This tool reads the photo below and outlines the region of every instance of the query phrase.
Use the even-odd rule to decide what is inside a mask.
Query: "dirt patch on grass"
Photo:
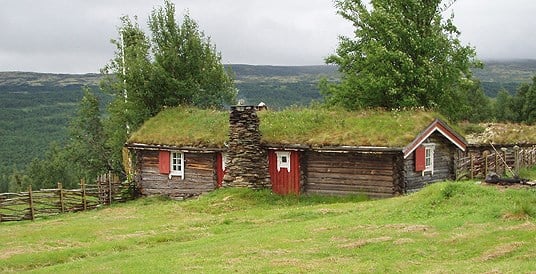
[[[60,240],[54,241],[41,241],[36,244],[31,244],[24,246],[16,246],[10,247],[6,249],[1,250],[0,255],[0,259],[8,259],[13,256],[23,254],[29,254],[41,252],[46,251],[52,251],[85,246],[83,243],[74,241]]]
[[[431,227],[426,225],[419,225],[399,224],[390,224],[392,225],[388,225],[384,226],[384,227],[393,229],[404,232],[418,232],[422,231],[423,232],[432,230],[431,229]]]
[[[2,251],[0,254],[0,259],[7,259],[15,255],[23,254],[31,252],[29,247],[16,246],[18,247],[13,247],[6,249],[2,250]]]
[[[356,241],[339,245],[339,247],[344,248],[359,248],[366,245],[375,243],[379,243],[392,241],[393,238],[388,236],[383,236],[385,237],[381,237],[366,239],[360,239]]]
[[[507,220],[526,220],[530,218],[530,216],[525,213],[519,212],[515,213],[511,212],[507,212],[502,215],[502,219]]]
[[[131,233],[123,234],[112,235],[108,235],[104,236],[104,239],[107,241],[118,240],[123,240],[131,238],[138,238],[148,236],[152,236],[157,234],[154,230],[150,230],[148,231],[139,231]]]
[[[498,246],[492,250],[486,251],[483,255],[476,259],[476,261],[481,262],[483,262],[495,259],[501,257],[505,256],[517,250],[517,249],[525,244],[524,242],[512,242],[514,243],[510,243]]]
[[[401,245],[410,243],[414,243],[415,241],[414,239],[408,238],[402,238],[395,240],[393,243],[397,245]]]
[[[313,232],[317,233],[320,232],[324,232],[331,231],[335,230],[340,229],[340,226],[334,226],[330,227],[321,227],[314,229],[313,228]]]
[[[513,226],[503,227],[497,230],[506,231],[519,230],[536,231],[536,224],[532,222],[528,221],[527,222]]]

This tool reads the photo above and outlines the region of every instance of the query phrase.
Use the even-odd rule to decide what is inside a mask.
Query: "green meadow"
[[[189,272],[212,273],[230,272],[249,273],[327,273],[372,272],[391,273],[395,272],[458,273],[527,273],[536,271],[536,189],[500,188],[467,181],[433,184],[416,193],[391,199],[371,200],[358,196],[341,198],[296,196],[284,197],[274,195],[267,191],[252,191],[248,189],[221,189],[192,200],[180,201],[152,197],[86,212],[61,215],[36,221],[0,223],[0,272],[73,273],[182,273]]]

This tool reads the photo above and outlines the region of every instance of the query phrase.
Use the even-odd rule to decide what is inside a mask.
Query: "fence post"
[[[488,173],[488,153],[486,152],[483,153],[484,159],[484,166],[485,164],[484,171],[484,177],[486,177]]]
[[[33,222],[35,218],[34,204],[33,201],[32,187],[33,186],[29,185],[28,190],[29,202],[30,218]]]
[[[530,166],[534,165],[534,145],[530,150],[530,156],[529,163],[530,161]]]
[[[112,184],[110,176],[110,174],[109,172],[106,176],[106,178],[108,183],[109,191],[108,190],[109,198],[109,205],[113,204],[112,203],[113,198],[112,191]]]
[[[519,146],[515,145],[513,149],[514,149],[514,164],[515,174],[516,176],[519,175],[520,165],[520,161],[519,157],[520,153],[519,154],[520,150]]]
[[[87,209],[87,201],[85,185],[85,181],[86,180],[82,179],[80,181],[82,196],[82,200],[83,210],[86,211]]]
[[[61,182],[58,182],[57,187],[58,187],[59,197],[60,203],[61,213],[64,213],[65,211],[64,198],[62,184]]]
[[[494,172],[498,174],[498,167],[499,169],[498,164],[498,153],[496,150],[495,155],[495,168]]]
[[[474,157],[471,153],[470,158],[470,178],[471,180],[474,179],[474,158],[472,157]]]
[[[503,171],[503,175],[504,177],[507,173],[508,166],[507,159],[507,149],[506,147],[502,147],[501,150],[503,153],[503,162],[504,166]]]

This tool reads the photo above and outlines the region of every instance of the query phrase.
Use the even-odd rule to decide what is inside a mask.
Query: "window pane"
[[[172,171],[181,171],[182,169],[181,162],[182,154],[177,152],[173,152],[172,155],[172,165],[171,167]]]

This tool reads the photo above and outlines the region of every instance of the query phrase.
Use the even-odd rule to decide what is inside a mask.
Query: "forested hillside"
[[[243,100],[249,104],[256,104],[263,102],[272,108],[281,109],[293,105],[307,105],[314,101],[321,101],[322,98],[318,88],[318,81],[324,77],[335,81],[338,77],[337,68],[334,66],[301,66],[297,67],[281,66],[263,66],[241,65],[232,65],[231,69],[235,75],[235,83],[239,91],[238,98]]]
[[[74,113],[82,96],[82,87],[87,86],[97,91],[97,86],[101,76],[97,74],[71,75],[63,74],[48,74],[21,72],[0,72],[0,123],[0,186],[4,186],[15,169],[22,169],[35,157],[41,158],[52,142],[62,143],[67,135],[66,128],[70,119]],[[107,101],[107,97],[101,93],[103,103]]]
[[[517,60],[501,61],[491,60],[485,62],[483,69],[474,70],[475,77],[481,81],[481,85],[486,95],[491,97],[495,97],[500,89],[504,88],[509,91],[510,94],[515,94],[520,83],[528,83],[536,75],[536,60]]]
[[[50,74],[23,72],[0,72],[0,153],[0,186],[9,180],[15,168],[22,170],[34,157],[42,157],[52,142],[62,143],[67,135],[66,129],[69,120],[74,114],[82,95],[82,87],[87,86],[94,90],[101,99],[103,105],[110,101],[110,96],[100,93],[98,87],[101,78],[99,74],[70,75],[66,74]],[[256,104],[263,102],[273,109],[279,109],[294,105],[307,105],[314,101],[322,101],[317,82],[324,77],[334,81],[339,78],[336,66],[271,66],[231,65],[230,68],[234,75],[236,86],[239,90],[238,97],[248,104]],[[501,88],[507,89],[511,94],[515,93],[520,83],[528,83],[536,73],[536,60],[518,60],[514,61],[487,61],[483,70],[475,70],[475,76],[481,80],[481,85],[487,95],[494,97]]]

